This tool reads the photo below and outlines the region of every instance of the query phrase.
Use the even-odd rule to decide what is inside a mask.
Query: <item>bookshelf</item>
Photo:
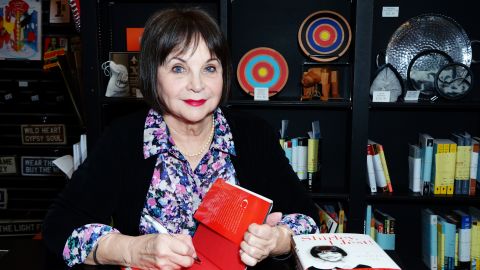
[[[208,5],[215,10],[222,28],[229,40],[235,68],[243,54],[253,48],[265,46],[274,48],[286,58],[289,66],[289,79],[283,90],[268,101],[255,101],[241,89],[234,78],[231,97],[226,105],[233,110],[255,114],[266,119],[274,128],[279,129],[282,119],[290,119],[288,135],[292,137],[305,136],[312,121],[319,119],[323,137],[321,180],[312,194],[313,199],[318,203],[342,201],[348,217],[347,232],[363,232],[366,204],[376,205],[397,218],[396,247],[395,255],[406,269],[427,269],[421,261],[420,238],[420,209],[428,207],[441,207],[452,209],[479,205],[480,196],[420,196],[408,191],[408,143],[417,142],[418,132],[426,132],[435,137],[447,137],[451,131],[465,130],[476,136],[480,136],[480,95],[478,79],[475,80],[474,90],[466,98],[456,101],[437,100],[433,103],[382,103],[372,102],[369,93],[371,79],[376,69],[375,60],[377,54],[385,49],[391,35],[400,24],[410,18],[423,13],[438,13],[453,17],[463,26],[471,39],[480,39],[480,33],[476,26],[473,4],[465,0],[458,0],[454,6],[447,0],[412,1],[344,0],[307,1],[241,0],[237,1],[197,0],[187,4]],[[84,87],[88,105],[87,117],[90,148],[111,119],[146,105],[137,99],[105,98],[104,94],[108,78],[103,75],[100,65],[108,59],[108,52],[125,50],[112,29],[119,31],[127,25],[140,26],[152,10],[175,4],[175,0],[159,3],[152,1],[120,0],[116,1],[88,1],[82,4],[82,9],[96,11],[82,14],[82,39],[92,41],[84,44]],[[347,54],[338,59],[338,67],[345,70],[344,99],[339,101],[300,101],[301,91],[300,80],[306,58],[302,53],[297,42],[297,30],[304,18],[315,11],[323,9],[334,10],[347,17],[351,27],[353,39]],[[369,138],[384,146],[394,191],[393,194],[370,194],[366,179],[366,154],[365,147]],[[146,16],[137,16],[137,21],[121,22],[111,14],[128,13],[129,7]],[[399,6],[399,17],[389,18],[381,17],[383,6]],[[480,77],[480,67],[472,63],[473,74]]]
[[[57,67],[47,70],[43,70],[44,60],[24,60],[7,58],[0,61],[0,156],[14,159],[16,167],[15,173],[0,173],[0,189],[6,190],[7,198],[6,207],[0,207],[0,220],[5,221],[24,219],[33,220],[42,220],[50,205],[64,186],[67,178],[61,174],[39,173],[43,175],[22,174],[22,157],[34,157],[38,160],[48,157],[58,157],[68,154],[72,154],[72,144],[78,141],[80,134],[84,132],[84,127],[79,122],[72,105],[62,74]],[[41,27],[41,35],[39,39],[39,51],[42,55],[46,38],[59,38],[68,42],[67,51],[72,52],[73,45],[72,38],[80,36],[75,30],[73,24],[67,23],[54,23],[49,21],[50,9],[50,0],[37,1],[41,6],[41,19],[38,23]],[[66,132],[65,138],[65,144],[27,144],[22,142],[22,125],[51,125],[63,125]],[[0,249],[7,249],[11,242],[17,241],[16,237],[6,237],[2,235],[0,242]],[[2,40],[3,49],[10,45],[8,41]],[[10,24],[13,30],[14,19],[10,18]],[[6,34],[6,29],[2,25],[2,35]],[[5,18],[2,12],[2,19],[5,25]],[[49,165],[41,168],[50,169]],[[4,1],[4,5],[9,3]]]

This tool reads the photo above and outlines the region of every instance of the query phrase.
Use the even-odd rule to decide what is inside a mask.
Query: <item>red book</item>
[[[239,186],[231,184],[222,179],[217,179],[208,192],[193,217],[199,222],[198,228],[193,238],[193,242],[198,256],[202,262],[199,264],[195,263],[190,269],[215,270],[243,270],[247,267],[241,261],[239,252],[241,243],[249,225],[253,223],[263,224],[272,206],[273,201]]]

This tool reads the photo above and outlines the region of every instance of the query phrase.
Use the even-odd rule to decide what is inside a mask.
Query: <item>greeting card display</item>
[[[320,62],[327,62],[336,60],[344,54],[348,49],[350,45],[352,37],[351,29],[349,23],[343,16],[336,12],[327,10],[322,10],[309,15],[302,23],[298,32],[298,42],[303,52],[312,60]]]
[[[0,0],[0,59],[40,60],[41,58],[41,17],[41,5],[42,1],[28,0]]]
[[[255,88],[268,88],[269,96],[273,96],[282,90],[287,81],[289,72],[287,63],[284,57],[277,51],[273,49],[265,47],[260,47],[248,51],[241,59],[237,68],[237,78],[240,85],[243,90],[253,97]]]

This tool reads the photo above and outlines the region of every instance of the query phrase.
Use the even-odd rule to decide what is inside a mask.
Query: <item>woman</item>
[[[196,9],[158,11],[147,21],[141,41],[140,74],[143,96],[152,109],[131,115],[113,123],[100,140],[88,159],[75,173],[69,184],[47,214],[44,226],[44,237],[48,247],[58,254],[62,254],[67,264],[113,264],[138,267],[144,269],[178,269],[191,266],[196,255],[191,238],[197,227],[193,215],[212,183],[219,177],[273,199],[273,212],[267,219],[267,224],[251,224],[241,244],[240,256],[245,265],[253,266],[268,257],[290,253],[290,234],[311,233],[319,230],[310,216],[315,216],[315,208],[293,172],[278,143],[278,137],[263,121],[230,112],[218,105],[228,97],[231,68],[227,45],[215,21],[204,12]],[[149,221],[151,217],[164,226],[170,234],[158,233]]]

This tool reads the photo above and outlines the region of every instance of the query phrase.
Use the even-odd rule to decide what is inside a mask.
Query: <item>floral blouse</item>
[[[176,146],[169,132],[167,125],[162,116],[154,110],[150,110],[145,120],[143,153],[145,159],[151,156],[158,156],[140,219],[139,232],[143,234],[156,233],[157,231],[145,220],[144,215],[150,215],[158,221],[171,233],[177,234],[181,233],[193,235],[196,229],[197,223],[192,217],[213,182],[218,178],[222,178],[231,183],[238,184],[233,165],[230,159],[230,155],[236,155],[232,134],[221,109],[217,109],[214,113],[215,127],[214,137],[208,152],[207,152],[193,171],[185,158]],[[120,231],[110,226],[103,224],[87,224],[74,230],[66,242],[63,253],[64,259],[70,267],[83,262],[101,237],[107,234]],[[302,214],[289,214],[283,216],[279,224],[287,225],[296,234],[315,233],[319,230],[312,218]]]

